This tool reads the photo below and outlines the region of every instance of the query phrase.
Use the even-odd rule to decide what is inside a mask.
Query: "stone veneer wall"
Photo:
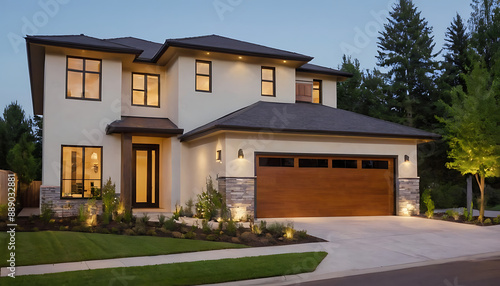
[[[244,219],[248,216],[254,217],[254,202],[255,178],[222,177],[218,178],[218,188],[220,193],[222,194],[226,201],[227,206],[230,208],[232,215],[233,219]]]
[[[55,217],[61,217],[74,216],[78,215],[79,206],[88,203],[88,199],[60,199],[60,186],[41,186],[40,189],[40,212],[43,204],[51,204],[53,209]],[[97,202],[98,212],[99,214],[102,213],[102,201],[98,200]]]
[[[419,178],[399,178],[398,183],[398,194],[397,203],[398,201],[397,210],[397,215],[418,215],[420,208],[419,204],[420,200],[419,185]]]

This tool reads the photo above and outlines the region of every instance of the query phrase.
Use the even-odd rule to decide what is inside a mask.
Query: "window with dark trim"
[[[196,68],[195,85],[195,90],[198,91],[207,92],[211,92],[212,90],[212,62],[210,61],[196,60],[196,65],[195,70]]]
[[[159,107],[160,81],[160,76],[157,74],[132,73],[132,105],[137,106]]]
[[[273,67],[261,67],[261,95],[264,96],[275,96],[275,68]]]
[[[337,159],[333,159],[332,162],[332,168],[346,168],[357,169],[357,160],[353,160]]]
[[[294,158],[284,158],[266,157],[259,157],[259,166],[264,167],[294,167]]]
[[[101,60],[84,58],[72,57],[67,56],[67,68],[66,91],[66,98],[93,100],[101,100]]]
[[[312,102],[321,104],[322,102],[322,81],[320,80],[313,80],[313,85],[312,98]]]
[[[388,161],[378,160],[362,160],[362,168],[365,169],[388,169]]]
[[[70,146],[63,145],[61,148],[61,198],[84,198],[101,197],[102,173],[102,147],[98,146]]]
[[[301,159],[303,158],[299,159],[299,167],[302,168],[328,168],[328,160],[326,159]]]

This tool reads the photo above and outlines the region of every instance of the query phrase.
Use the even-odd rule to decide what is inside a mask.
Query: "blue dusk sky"
[[[0,94],[0,111],[9,103],[17,100],[24,108],[29,116],[33,114],[28,73],[26,47],[23,37],[27,34],[46,35],[83,34],[100,38],[109,38],[131,36],[161,43],[168,38],[176,38],[215,34],[250,42],[309,55],[314,57],[312,63],[335,68],[341,63],[342,55],[346,54],[359,59],[362,68],[370,69],[376,66],[377,43],[378,31],[382,30],[388,14],[396,0],[358,0],[346,1],[334,0],[301,1],[281,0],[277,1],[251,0],[185,0],[171,1],[149,0],[138,1],[110,0],[88,0],[84,1],[74,0],[3,0],[0,12],[0,55],[1,59]],[[443,47],[446,29],[457,12],[467,20],[471,13],[470,0],[413,0],[432,28],[436,45],[435,53]]]

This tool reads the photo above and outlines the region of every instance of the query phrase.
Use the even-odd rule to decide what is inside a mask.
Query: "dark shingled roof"
[[[138,49],[144,51],[138,56],[137,60],[150,61],[158,52],[162,48],[162,44],[149,41],[137,38],[131,37],[124,37],[120,38],[106,39],[105,41],[119,44],[124,45]]]
[[[354,75],[353,74],[334,69],[326,67],[316,65],[307,63],[298,68],[297,67],[297,72],[302,72],[313,73],[331,75],[347,77],[351,77]]]
[[[276,103],[260,101],[234,112],[184,134],[180,137],[181,141],[187,141],[221,130],[248,131],[268,131],[282,133],[319,134],[332,135],[361,136],[392,138],[433,139],[438,139],[442,136],[436,134],[359,114],[352,112],[313,103]]]
[[[165,45],[174,47],[178,47],[218,52],[254,56],[258,56],[288,60],[309,61],[313,59],[313,57],[308,56],[296,53],[264,46],[217,35],[207,35],[203,36],[173,39],[167,39]]]
[[[169,136],[177,135],[183,133],[183,129],[179,129],[176,125],[167,118],[154,118],[123,116],[120,120],[116,120],[106,126],[106,134],[121,133],[151,134],[161,134]]]
[[[77,48],[84,49],[101,51],[110,52],[125,53],[136,54],[141,54],[143,51],[134,47],[129,46],[104,40],[87,36],[82,34],[80,35],[71,35],[49,36],[45,36],[41,35],[33,36],[28,35],[26,38],[27,43],[32,43],[50,45],[73,48]]]

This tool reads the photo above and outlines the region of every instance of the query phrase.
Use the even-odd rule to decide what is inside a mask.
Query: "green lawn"
[[[486,207],[486,210],[495,211],[500,211],[500,205],[497,205],[493,207]]]
[[[219,242],[158,237],[140,236],[132,236],[105,234],[88,233],[56,231],[45,231],[41,232],[16,232],[16,266],[92,260],[126,257],[158,255],[177,253],[211,250],[233,248],[243,248],[248,246],[243,245]],[[0,232],[0,241],[2,246],[0,250],[0,266],[6,266],[8,237],[6,232]]]
[[[0,284],[13,285],[70,285],[74,286],[83,285],[190,285],[225,282],[295,274],[314,271],[327,254],[326,252],[309,252],[307,253],[297,253],[230,259],[169,264],[149,266],[92,270],[68,272],[40,275],[18,276],[14,279],[7,277],[0,278]]]

